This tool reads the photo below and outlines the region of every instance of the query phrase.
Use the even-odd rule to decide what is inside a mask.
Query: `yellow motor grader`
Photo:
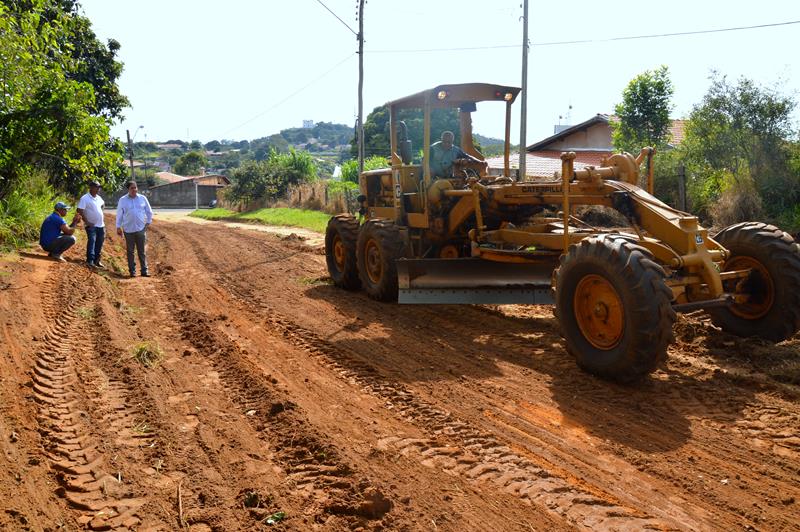
[[[562,153],[560,177],[545,181],[522,181],[510,171],[509,162],[511,106],[519,92],[518,88],[486,84],[442,85],[386,104],[390,114],[391,168],[367,171],[360,175],[359,217],[344,213],[331,218],[326,231],[326,261],[334,285],[350,290],[363,289],[372,299],[423,304],[554,304],[566,346],[582,368],[601,377],[630,383],[652,371],[666,355],[677,313],[704,309],[721,329],[742,336],[757,336],[776,342],[788,338],[800,329],[800,246],[786,233],[768,224],[750,222],[733,225],[711,236],[696,217],[670,207],[652,196],[653,149],[645,148],[636,156],[626,153],[612,154],[597,167],[574,168],[575,153]],[[472,157],[455,161],[453,175],[438,179],[431,172],[431,110],[450,107],[459,109],[461,150]],[[505,145],[503,169],[491,170],[472,143],[472,115],[478,103],[495,101],[505,105]],[[611,230],[592,227],[572,214],[574,207],[586,205],[613,208],[627,220],[628,227]],[[414,164],[405,124],[398,120],[399,110],[422,109],[424,131],[421,164]],[[645,164],[649,192],[639,186],[641,164]]]

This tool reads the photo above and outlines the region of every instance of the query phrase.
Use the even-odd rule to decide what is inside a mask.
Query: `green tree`
[[[366,157],[375,156],[390,157],[389,124],[389,114],[387,106],[381,106],[374,109],[367,117],[364,122],[364,140]],[[448,130],[454,132],[456,145],[460,145],[460,130],[457,110],[452,108],[432,109],[431,118],[431,143],[438,141],[442,131]],[[410,139],[412,143],[412,151],[416,152],[423,148],[424,127],[424,119],[422,110],[416,109],[403,109],[398,112],[398,120],[406,123]],[[355,136],[351,142],[351,153],[353,157],[358,157],[357,144]]]
[[[273,170],[280,178],[280,180],[288,186],[316,180],[317,176],[316,166],[313,159],[309,153],[290,149],[289,153],[275,153],[271,155],[269,162]]]
[[[109,137],[110,116],[114,109],[99,109],[94,86],[87,81],[78,81],[87,57],[71,51],[75,38],[73,29],[76,24],[86,30],[85,20],[77,20],[74,12],[62,8],[62,3],[44,0],[30,0],[26,2],[0,2],[0,63],[3,67],[0,71],[0,199],[10,192],[18,182],[37,170],[45,172],[54,188],[75,194],[84,188],[86,179],[93,178],[103,181],[107,188],[114,188],[124,177],[125,170],[122,164],[123,145]],[[66,0],[63,5],[70,9],[73,3]]]
[[[780,94],[776,89],[760,87],[753,81],[743,78],[733,85],[723,76],[713,72],[711,86],[700,104],[695,106],[689,117],[682,149],[686,161],[692,196],[698,208],[705,210],[728,189],[738,189],[743,193],[754,190],[760,198],[769,216],[776,217],[800,203],[800,173],[793,162],[793,142],[797,136],[792,124],[792,115],[797,103],[792,97]]]
[[[209,151],[218,152],[220,151],[222,147],[222,143],[218,140],[214,140],[209,142],[204,145],[204,148]]]
[[[615,112],[619,120],[611,122],[613,147],[619,150],[637,154],[642,147],[647,146],[662,148],[666,145],[671,120],[669,115],[672,108],[671,99],[674,92],[667,67],[663,65],[657,69],[640,74],[630,81],[623,91],[622,102],[615,106]]]
[[[291,150],[287,153],[279,153],[273,150],[267,160],[261,161],[247,161],[230,173],[231,185],[226,192],[228,199],[238,203],[246,203],[262,199],[274,199],[285,195],[289,186],[315,180],[317,173],[316,167],[312,158],[308,153]]]
[[[226,189],[225,193],[228,199],[237,203],[246,203],[262,198],[275,196],[278,190],[277,183],[274,182],[274,177],[270,170],[268,162],[266,161],[247,161],[230,173],[231,185]]]
[[[175,163],[174,170],[175,174],[186,176],[199,175],[202,173],[202,169],[207,166],[207,159],[202,153],[194,151],[190,151],[178,158],[177,162]]]
[[[0,0],[7,7],[9,15],[19,19],[24,14],[32,12],[38,14],[38,21],[34,29],[41,38],[47,38],[55,24],[64,30],[54,42],[50,52],[52,56],[60,55],[71,59],[64,73],[67,80],[90,84],[94,91],[94,101],[90,110],[91,114],[112,118],[120,118],[122,109],[130,105],[128,99],[118,91],[117,81],[123,70],[123,64],[116,60],[116,55],[120,48],[119,42],[110,38],[106,45],[99,41],[91,27],[91,21],[80,14],[80,5],[78,0]]]

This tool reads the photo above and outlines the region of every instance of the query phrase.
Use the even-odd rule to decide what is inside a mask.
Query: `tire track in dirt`
[[[356,354],[349,353],[285,318],[268,305],[252,287],[238,285],[231,277],[218,274],[217,266],[197,239],[187,235],[201,264],[236,298],[254,314],[265,319],[265,329],[275,331],[291,344],[321,360],[348,381],[357,384],[363,390],[382,399],[387,409],[392,410],[402,419],[412,423],[431,437],[420,439],[388,437],[378,443],[385,450],[394,449],[404,454],[416,456],[425,465],[480,482],[490,483],[527,502],[536,504],[580,527],[609,529],[630,528],[672,528],[674,524],[626,504],[607,492],[543,460],[538,463],[520,455],[491,434],[476,428],[420,398],[399,383],[386,379]],[[692,519],[679,508],[671,506],[669,514],[681,516],[680,523],[693,523]]]
[[[135,415],[127,406],[128,389],[120,383],[110,380],[91,363],[93,343],[86,331],[87,321],[81,313],[88,313],[99,294],[89,282],[86,271],[71,265],[54,265],[42,289],[43,310],[50,323],[38,350],[32,377],[34,398],[38,404],[40,431],[44,437],[46,452],[57,475],[60,486],[57,492],[79,514],[75,520],[91,529],[128,529],[141,523],[141,509],[147,502],[147,497],[137,493],[121,478],[121,474],[113,475],[113,467],[109,460],[107,449],[148,444],[152,435],[141,431],[137,433],[130,428]],[[76,279],[84,286],[79,290],[69,288]]]
[[[138,449],[139,456],[126,457],[122,463],[135,462],[141,465],[134,470],[150,489],[151,509],[160,512],[170,529],[187,526],[191,530],[255,530],[277,508],[289,510],[281,489],[276,489],[274,463],[252,429],[238,409],[222,391],[216,370],[187,346],[181,335],[181,329],[175,324],[166,299],[161,296],[163,279],[153,278],[119,282],[98,310],[98,320],[110,326],[98,326],[97,359],[107,373],[135,391],[135,407],[143,415],[136,419],[137,426],[151,429],[159,435],[154,445]],[[121,341],[156,353],[147,365],[127,351],[121,354],[113,346]]]
[[[603,446],[638,469],[690,494],[710,515],[724,510],[731,515],[716,517],[734,526],[744,519],[756,527],[766,519],[756,507],[775,506],[786,509],[772,514],[770,525],[781,529],[792,522],[790,502],[800,470],[800,413],[795,402],[783,398],[797,396],[790,388],[780,383],[744,381],[719,370],[687,375],[668,366],[657,376],[636,387],[622,387],[597,380],[564,366],[572,361],[561,357],[537,357],[533,368],[553,377],[555,394],[563,409],[569,413],[564,422],[570,424],[570,417],[579,419],[579,424],[609,442]],[[495,352],[502,352],[505,360],[530,360],[531,350],[541,352],[548,346],[542,342],[542,334],[522,327],[499,312],[478,306],[477,311],[459,314],[459,321],[469,329],[485,331],[482,336]],[[484,383],[480,395],[494,397],[498,412],[487,416],[497,423],[527,434],[548,435],[541,430],[543,424],[563,416],[537,408],[533,416],[526,400],[509,398],[508,390]],[[665,462],[651,460],[653,453],[671,452],[675,458]],[[426,314],[426,319],[440,327],[445,325],[439,316]],[[757,393],[774,395],[766,405],[756,398]],[[737,496],[736,489],[746,489],[751,492],[745,500]],[[669,464],[673,459],[685,462],[685,467]],[[558,448],[558,441],[548,441],[552,448]]]
[[[192,306],[178,296],[178,290],[168,277],[164,281],[164,296],[184,339],[203,357],[209,361],[218,373],[225,392],[259,436],[274,453],[274,460],[281,464],[295,496],[306,501],[307,513],[313,514],[316,520],[323,521],[326,515],[335,515],[350,520],[352,526],[364,526],[365,521],[380,519],[391,510],[393,504],[384,494],[385,490],[376,486],[343,460],[341,453],[309,424],[299,407],[273,386],[276,381],[262,374],[260,369],[248,360],[251,355],[223,332],[209,326],[211,318],[199,311],[189,310]]]

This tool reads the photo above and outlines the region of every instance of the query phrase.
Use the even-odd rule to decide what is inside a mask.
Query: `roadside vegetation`
[[[27,243],[38,239],[40,226],[45,217],[52,211],[55,193],[44,175],[40,173],[36,173],[27,181],[16,186],[0,200],[0,250],[7,250],[25,247]]]
[[[663,66],[653,71],[647,71],[631,80],[623,92],[622,102],[615,107],[618,122],[612,122],[614,148],[636,154],[642,146],[654,146],[657,150],[654,179],[656,196],[674,206],[679,206],[680,179],[684,180],[686,209],[700,217],[704,222],[719,228],[743,221],[767,221],[793,233],[800,231],[800,144],[797,127],[792,121],[792,114],[797,105],[796,96],[783,94],[778,87],[766,87],[744,77],[734,82],[719,73],[712,73],[710,87],[701,101],[693,107],[684,125],[684,137],[680,143],[671,138],[669,131],[673,89],[667,68]]]
[[[272,200],[284,197],[289,187],[293,185],[312,182],[317,179],[317,169],[310,155],[305,152],[298,152],[292,149],[289,153],[281,153],[273,150],[265,161],[250,161],[230,173],[231,186],[225,190],[226,199],[237,205],[247,205],[257,201]]]
[[[89,179],[97,179],[108,189],[115,189],[124,178],[123,145],[109,136],[110,125],[130,103],[119,91],[116,82],[122,71],[122,64],[115,60],[120,44],[112,39],[105,43],[100,42],[92,30],[90,20],[80,15],[78,0],[31,0],[24,2],[0,0],[0,92],[3,96],[0,100],[0,248],[19,247],[38,237],[38,229],[45,215],[51,211],[55,198],[71,200],[82,190]]]
[[[211,220],[219,220],[241,222],[250,222],[281,226],[298,227],[324,233],[329,219],[330,215],[323,212],[312,210],[288,208],[263,208],[247,212],[239,213],[222,208],[196,210],[189,216]]]

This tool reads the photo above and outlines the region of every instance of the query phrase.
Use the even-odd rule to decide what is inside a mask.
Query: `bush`
[[[38,239],[41,225],[44,219],[53,209],[55,193],[48,183],[46,174],[37,173],[17,183],[16,187],[4,198],[0,202],[0,248],[11,249],[23,247]]]
[[[795,205],[794,207],[785,211],[778,216],[778,227],[795,235],[795,239],[800,242],[800,205]]]
[[[710,206],[709,211],[715,226],[720,228],[741,222],[759,220],[763,219],[764,212],[761,198],[756,190],[755,185],[751,180],[737,180],[725,189],[718,200]]]
[[[359,182],[358,167],[358,160],[354,159],[342,164],[342,181],[357,183]],[[389,167],[389,162],[385,157],[377,156],[372,156],[364,160],[364,169],[365,171]]]
[[[288,153],[280,153],[272,151],[268,159],[261,161],[249,161],[231,172],[231,185],[226,191],[226,199],[238,204],[249,203],[265,199],[275,199],[285,195],[289,186],[316,180],[317,172],[313,158],[307,152],[297,152],[292,150]]]

